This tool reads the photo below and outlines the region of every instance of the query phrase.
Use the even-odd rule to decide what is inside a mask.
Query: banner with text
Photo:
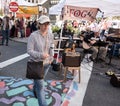
[[[62,15],[64,20],[71,20],[75,19],[73,20],[77,19],[78,20],[79,19],[93,21],[96,17],[97,13],[99,9],[97,8],[92,8],[84,7],[80,7],[66,5],[66,7],[65,5],[63,9],[62,10]]]

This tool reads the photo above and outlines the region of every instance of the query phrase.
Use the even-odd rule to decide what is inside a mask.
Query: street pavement
[[[120,58],[116,58],[115,56],[111,63],[112,64],[108,65],[104,63],[94,63],[93,68],[93,69],[88,85],[86,93],[84,98],[83,105],[81,106],[119,106],[120,104],[120,99],[119,101],[120,95],[120,88],[114,87],[110,84],[110,79],[112,78],[104,73],[108,71],[113,71],[115,73],[119,73],[120,75],[120,67],[119,62],[120,64]]]
[[[13,38],[9,38],[14,41],[23,43],[27,43],[28,37],[18,38],[19,37],[15,37]]]
[[[95,63],[91,62],[86,62],[86,59],[83,60],[81,64],[81,81],[82,82],[78,83],[78,75],[76,75],[76,76],[71,83],[68,83],[71,85],[69,90],[64,99],[61,105],[62,106],[119,106],[120,104],[120,99],[119,101],[120,95],[120,88],[113,87],[110,83],[110,76],[108,76],[104,73],[107,72],[109,70],[111,70],[115,72],[116,73],[120,73],[120,67],[119,62],[120,64],[120,58],[118,58],[114,57],[112,60],[110,65],[104,64],[106,63],[99,62]],[[27,43],[27,39],[29,38],[13,38],[10,40],[18,42]],[[58,76],[56,77],[55,77],[57,73],[52,71],[52,73],[49,73],[46,77],[46,79],[49,78],[53,79],[53,77],[57,79],[59,78]],[[55,102],[58,104],[52,104],[48,106],[60,106],[59,102]],[[0,106],[11,106],[9,105],[8,105],[0,104]],[[19,106],[17,105],[21,103],[18,103],[14,104],[14,106]],[[15,99],[20,99],[24,101],[24,99],[22,98],[17,98]],[[27,83],[31,84],[33,83],[29,81]],[[32,98],[31,101],[36,100]],[[20,106],[24,106],[23,103],[22,105],[18,105]],[[7,76],[6,80],[9,79]],[[8,94],[11,95],[13,94],[9,94],[9,92],[8,91]],[[0,100],[0,101],[1,102],[4,99]],[[22,63],[25,65],[27,64]],[[25,59],[26,61],[28,60],[26,59]],[[61,78],[63,78],[63,77],[59,77]],[[24,84],[26,82],[25,80]],[[24,89],[26,89],[25,86]],[[57,98],[57,93],[56,96]],[[60,80],[62,79],[58,79]],[[15,84],[14,85],[15,87]],[[30,102],[29,103],[30,105]]]

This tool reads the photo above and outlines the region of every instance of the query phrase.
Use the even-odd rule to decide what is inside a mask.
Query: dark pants
[[[7,30],[3,30],[2,37],[3,35],[2,40],[2,45],[4,45],[6,39],[6,45],[8,45],[9,39],[9,33],[10,33],[9,29],[5,29]]]
[[[120,44],[114,44],[109,48],[111,48],[110,53],[111,55],[115,56],[119,56],[120,55],[119,51],[120,47]]]
[[[13,25],[10,31],[10,37],[15,37],[15,26]]]
[[[102,36],[103,37],[105,33],[105,30],[103,30],[100,32],[100,36]]]

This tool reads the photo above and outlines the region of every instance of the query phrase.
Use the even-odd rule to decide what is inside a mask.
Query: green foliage
[[[59,31],[61,29],[57,26],[52,26],[52,32],[54,33]]]
[[[67,29],[71,31],[72,33],[74,29],[73,28],[71,25],[67,25]]]

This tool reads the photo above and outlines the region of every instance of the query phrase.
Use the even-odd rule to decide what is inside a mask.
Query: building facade
[[[60,0],[47,0],[48,3],[49,1],[50,6],[52,6],[58,3]],[[40,3],[45,0],[24,0],[32,3]]]
[[[57,4],[57,2],[58,4],[60,0],[46,0],[48,1],[45,0],[46,2],[42,5],[43,9],[42,12],[44,13],[48,13],[50,7]],[[58,17],[53,15],[51,16],[50,17],[50,18],[52,22],[52,23],[56,23]],[[25,0],[32,3],[38,3],[38,4],[44,1],[44,0]],[[39,16],[41,14],[42,14],[40,10]]]

